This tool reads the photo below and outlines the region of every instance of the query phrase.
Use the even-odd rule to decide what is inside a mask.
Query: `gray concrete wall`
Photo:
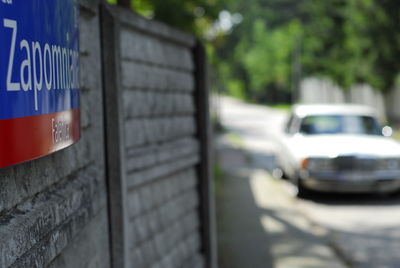
[[[195,38],[156,22],[146,20],[125,10],[110,7],[105,10],[106,25],[111,27],[102,34],[109,47],[117,46],[117,54],[105,55],[105,65],[114,67],[107,72],[113,74],[108,78],[116,80],[106,86],[106,95],[109,100],[115,102],[114,108],[107,111],[109,129],[115,130],[108,141],[116,155],[109,154],[113,180],[116,190],[110,193],[111,202],[123,207],[120,213],[116,213],[111,223],[114,232],[113,245],[121,250],[113,251],[115,263],[127,267],[204,267],[204,257],[201,252],[201,222],[199,208],[199,179],[197,169],[200,160],[199,143],[197,136],[196,108],[194,95],[195,87],[193,48],[195,44]],[[124,232],[126,243],[120,243],[119,232]],[[114,139],[118,139],[119,150],[115,151]],[[113,120],[117,113],[120,120],[117,126]],[[107,43],[112,35],[115,43]]]
[[[382,123],[387,122],[387,117],[385,107],[385,97],[382,93],[375,90],[370,86],[366,84],[362,84],[360,85],[356,85],[352,87],[348,93],[349,95],[349,99],[351,103],[360,104],[366,105],[374,108],[377,112],[379,118]]]
[[[0,170],[0,267],[192,267],[210,267],[211,241],[210,199],[211,193],[207,150],[207,95],[205,83],[205,70],[198,70],[205,62],[194,37],[157,22],[142,18],[126,10],[105,5],[95,0],[81,0],[80,27],[81,119],[82,138],[77,144],[46,157]]]
[[[318,103],[345,103],[346,99],[345,92],[336,85],[330,81],[326,79],[312,78],[307,78],[302,80],[300,84],[299,101],[301,103],[309,104]]]
[[[382,122],[386,122],[387,117],[386,114],[386,105],[385,96],[368,85],[364,84],[359,85],[355,85],[347,91],[342,89],[327,79],[313,78],[307,78],[302,80],[300,87],[299,102],[308,104],[315,103],[350,103],[366,105],[374,108],[377,112],[379,118]]]
[[[397,124],[398,127],[400,124],[400,110],[399,106],[400,100],[400,88],[396,88],[391,91],[385,94],[385,98],[384,100],[385,102],[386,114],[391,123]]]
[[[104,141],[102,101],[101,64],[99,16],[96,1],[81,1],[80,33],[81,51],[81,101],[82,137],[79,143],[61,151],[40,159],[0,170],[0,267],[110,267],[110,261],[108,235],[108,220],[104,165],[104,147],[100,146]]]

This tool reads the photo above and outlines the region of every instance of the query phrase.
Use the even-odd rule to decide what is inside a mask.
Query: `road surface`
[[[338,257],[346,267],[400,267],[400,195],[385,196],[363,195],[314,194],[308,199],[304,200],[293,197],[291,186],[284,180],[275,180],[271,178],[269,186],[259,187],[253,187],[251,193],[260,207],[264,204],[264,209],[274,211],[274,203],[285,204],[285,209],[289,209],[301,216],[320,234],[325,238],[332,252],[325,254],[323,259],[328,260],[333,263],[331,258]],[[244,147],[250,154],[255,164],[252,168],[271,171],[275,166],[274,155],[276,150],[275,141],[280,134],[287,116],[287,112],[258,105],[248,104],[230,98],[220,97],[214,100],[214,106],[220,117],[222,124],[230,131],[240,135]],[[269,241],[272,245],[270,251],[272,260],[278,249],[273,246],[279,246],[281,240]],[[284,228],[281,226],[272,224],[273,219],[263,218],[267,225],[270,220],[269,231],[273,232],[277,228]],[[304,267],[319,267],[321,262],[303,266]],[[266,187],[275,187],[273,197]],[[271,265],[276,267],[280,260],[274,260]],[[293,217],[293,222],[300,221],[299,217]],[[288,260],[281,267],[290,266]],[[269,201],[262,201],[269,194]],[[333,267],[334,265],[326,265],[320,267]],[[290,223],[290,217],[285,219]],[[249,183],[254,184],[255,179]]]

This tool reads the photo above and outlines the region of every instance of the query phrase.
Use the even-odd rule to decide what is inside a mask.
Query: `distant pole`
[[[130,9],[131,7],[131,2],[133,1],[129,0],[119,0],[117,1],[118,5],[119,5],[126,8]]]
[[[292,71],[292,104],[299,102],[300,96],[300,86],[302,73],[301,54],[301,44],[302,40],[301,36],[297,35],[295,38],[295,42],[293,54]]]

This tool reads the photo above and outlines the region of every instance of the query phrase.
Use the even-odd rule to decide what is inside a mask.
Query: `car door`
[[[286,176],[293,178],[297,173],[298,169],[297,162],[293,153],[290,147],[290,141],[293,140],[293,137],[298,131],[300,120],[301,119],[292,113],[289,117],[288,121],[285,125],[284,130],[278,142],[279,143],[278,150],[278,160],[279,166],[283,171]]]

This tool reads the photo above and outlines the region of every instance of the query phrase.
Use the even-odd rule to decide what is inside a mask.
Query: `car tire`
[[[297,192],[296,196],[299,198],[305,198],[309,197],[311,191],[302,183],[301,179],[297,179],[296,185],[297,187]]]

